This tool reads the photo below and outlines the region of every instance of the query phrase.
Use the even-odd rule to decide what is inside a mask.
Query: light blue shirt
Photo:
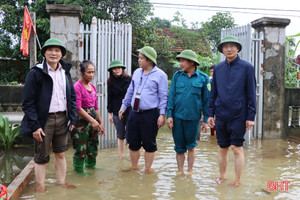
[[[168,81],[167,76],[162,70],[155,66],[149,73],[145,74],[143,73],[143,69],[141,68],[136,69],[132,77],[132,79],[124,99],[123,98],[121,109],[125,110],[130,104],[133,108],[136,92],[141,94],[139,106],[139,110],[147,110],[157,108],[160,110],[160,114],[165,115],[166,111],[167,102],[168,96]]]

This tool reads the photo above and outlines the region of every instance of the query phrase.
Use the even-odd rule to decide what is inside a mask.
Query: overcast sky
[[[178,11],[182,14],[184,18],[190,26],[190,22],[204,22],[206,21],[219,11],[230,11],[235,20],[235,23],[239,25],[245,25],[249,23],[254,20],[258,19],[262,17],[268,17],[289,18],[291,21],[290,25],[286,28],[286,35],[292,35],[300,33],[300,0],[286,0],[282,1],[270,0],[253,0],[249,1],[241,0],[213,0],[209,1],[205,0],[191,0],[187,1],[177,0],[148,0],[153,3],[180,4],[210,6],[228,7],[249,8],[247,9],[235,9],[223,8],[195,7],[189,7],[169,5],[153,4],[154,8],[154,15],[161,18],[165,19],[172,20],[175,12]],[[299,12],[292,12],[286,10],[297,10]],[[274,11],[276,9],[284,10],[286,11]],[[261,8],[266,10],[259,10],[254,8]],[[265,9],[275,9],[270,11]],[[300,36],[296,39],[299,40]],[[259,14],[253,14],[255,13],[261,13]],[[298,49],[297,53],[300,52]]]

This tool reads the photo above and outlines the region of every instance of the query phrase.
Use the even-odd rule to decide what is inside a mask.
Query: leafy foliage
[[[9,119],[7,117],[3,117],[3,116],[0,112],[0,148],[6,150],[10,148],[15,140],[20,134],[20,125],[18,124],[14,124],[14,125],[9,123]]]
[[[298,86],[297,85],[297,68],[296,57],[295,53],[296,53],[298,46],[299,48],[300,41],[297,42],[297,44],[295,44],[294,40],[296,37],[300,37],[300,33],[298,33],[298,34],[286,37],[286,48],[285,75],[285,86],[290,88]]]
[[[227,12],[221,13],[223,12],[217,12],[216,15],[212,16],[213,17],[206,22],[203,22],[201,23],[203,31],[204,32],[211,43],[212,48],[215,52],[217,46],[220,42],[221,36],[221,30],[227,28],[232,28],[236,26],[234,19],[231,15],[231,13]]]

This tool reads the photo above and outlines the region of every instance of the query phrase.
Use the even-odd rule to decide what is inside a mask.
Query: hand
[[[99,125],[98,121],[94,120],[91,122],[91,124],[93,128],[93,130],[100,130],[100,123]]]
[[[164,126],[165,122],[165,116],[161,114],[158,119],[157,122],[158,128],[160,128]]]
[[[100,130],[99,131],[101,135],[105,135],[105,129],[103,123],[101,121],[100,126]]]
[[[171,117],[167,119],[167,125],[169,128],[171,130],[173,126],[173,117],[172,119]]]
[[[120,109],[118,115],[119,113],[119,119],[121,120],[123,118],[123,114],[125,111],[126,110]]]
[[[43,142],[42,135],[45,136],[45,134],[42,129],[43,128],[41,128],[37,129],[34,133],[33,131],[33,137],[39,142]]]
[[[247,120],[246,123],[246,129],[247,131],[251,129],[251,127],[255,125],[255,123],[256,122]]]
[[[201,128],[202,128],[202,132],[205,133],[207,132],[208,124],[203,122]]]
[[[109,120],[110,124],[114,124],[113,117],[113,116],[110,112],[109,115]]]
[[[74,127],[74,125],[72,124],[69,125],[69,130],[72,131]]]
[[[215,126],[215,121],[213,117],[209,117],[208,120],[208,124],[210,128],[214,128]]]

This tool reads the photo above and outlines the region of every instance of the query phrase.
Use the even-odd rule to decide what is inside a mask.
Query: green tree
[[[298,34],[286,37],[286,50],[285,69],[285,83],[286,87],[291,87],[289,88],[296,87],[297,85],[297,65],[296,56],[298,55],[295,55],[299,46],[300,42],[299,40],[296,44],[295,42],[295,38],[300,37],[300,33],[298,33]]]
[[[152,17],[151,20],[152,21],[156,23],[156,28],[170,28],[171,24],[171,22],[165,19],[162,19],[158,17]]]
[[[234,19],[231,14],[232,13],[227,12],[221,13],[222,12],[217,12],[216,15],[212,16],[207,22],[203,22],[201,23],[203,32],[207,35],[206,36],[210,42],[213,50],[216,51],[216,48],[219,43],[220,43],[221,35],[221,30],[227,28],[231,28],[236,26]]]

